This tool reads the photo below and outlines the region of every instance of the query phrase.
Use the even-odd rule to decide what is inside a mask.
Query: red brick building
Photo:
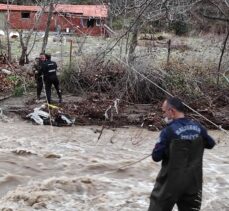
[[[105,31],[104,24],[107,18],[108,14],[108,9],[106,5],[69,5],[59,4],[54,6],[55,8],[51,20],[50,31],[57,31],[72,32],[83,35],[84,34],[97,36],[104,35]],[[8,8],[9,10],[9,19],[10,25],[12,29],[19,29],[28,30],[34,27],[35,18],[42,12],[42,8],[39,6],[31,6],[11,5],[7,8],[7,4],[0,4],[0,28],[4,29],[3,28],[4,23],[6,19]],[[40,19],[39,23],[36,29],[38,31],[45,31],[47,23],[48,15],[48,8],[46,8]]]

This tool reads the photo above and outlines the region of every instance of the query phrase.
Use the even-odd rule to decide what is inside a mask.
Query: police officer
[[[204,148],[211,149],[215,146],[215,142],[212,137],[209,136],[205,128],[203,128],[200,124],[185,117],[184,112],[184,105],[177,97],[171,97],[163,102],[162,109],[169,124],[161,131],[159,139],[153,150],[152,159],[157,162],[162,161],[161,169],[156,179],[155,185],[151,194],[150,201],[150,205],[148,211],[171,211],[176,203],[177,204],[178,210],[183,211],[200,210],[202,198],[202,163]]]
[[[45,85],[46,94],[48,103],[50,104],[51,102],[51,88],[53,84],[55,88],[58,96],[59,98],[59,103],[63,102],[62,101],[62,98],[61,91],[59,87],[59,81],[56,73],[57,69],[57,65],[56,62],[52,61],[51,60],[51,55],[47,54],[45,54],[45,62],[42,63],[42,67],[41,69]]]
[[[40,100],[40,98],[43,87],[42,73],[41,70],[42,64],[45,60],[45,54],[43,53],[41,53],[39,58],[36,58],[35,61],[36,62],[34,66],[35,70],[35,78],[37,86],[37,100]]]

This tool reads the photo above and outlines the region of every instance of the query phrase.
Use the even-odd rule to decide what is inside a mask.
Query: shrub
[[[115,18],[114,20],[113,18],[112,27],[114,30],[121,30],[123,27],[123,19],[119,18]]]
[[[175,34],[179,36],[181,36],[187,34],[189,30],[189,26],[188,23],[184,22],[186,21],[180,20],[176,20],[178,21],[174,21],[171,25],[171,30],[174,30]]]
[[[17,86],[15,87],[13,92],[14,96],[18,97],[23,95],[25,90],[23,86],[21,85],[19,86]]]
[[[196,63],[187,65],[181,60],[174,59],[170,61],[169,65],[164,65],[163,69],[167,71],[163,76],[163,84],[167,91],[168,90],[174,95],[179,96],[188,103],[192,103],[192,102],[200,99],[207,102],[211,99],[214,94],[215,90],[225,90],[226,86],[225,81],[219,85],[216,84],[216,76],[215,69],[216,67],[214,63],[209,63],[207,67],[200,63]],[[228,88],[228,83],[227,86]]]
[[[60,77],[62,86],[65,90],[70,92],[74,94],[83,94],[86,92],[97,92],[101,94],[105,94],[112,98],[122,98],[123,100],[127,100],[131,102],[144,103],[148,103],[153,101],[153,99],[160,98],[162,95],[161,91],[156,88],[152,83],[133,72],[122,65],[111,61],[99,61],[95,62],[92,58],[88,58],[87,60],[80,64],[78,64],[78,68],[72,66],[65,69]],[[154,76],[147,73],[146,72],[145,76],[155,81]],[[159,84],[159,81],[155,82]]]
[[[23,81],[23,76],[13,75],[10,76],[8,76],[7,80],[11,83],[13,84],[13,95],[17,97],[22,96],[24,94],[25,88],[23,84],[24,83],[22,82],[25,81],[25,77],[24,80]],[[28,83],[32,82],[29,79]]]
[[[155,86],[154,83],[167,90],[172,94],[180,97],[188,103],[196,100],[197,99],[206,99],[210,94],[207,90],[218,88],[213,77],[215,66],[211,63],[207,68],[201,64],[186,65],[182,60],[172,59],[168,65],[162,65],[162,71],[157,72],[150,70],[146,71],[143,67],[140,71],[144,78],[132,70],[118,63],[112,61],[98,60],[89,56],[79,64],[66,67],[61,76],[61,83],[63,88],[67,91],[74,94],[84,94],[88,92],[95,92],[99,94],[104,94],[109,98],[119,98],[134,103],[151,103],[155,101],[160,100],[165,97],[165,93]]]

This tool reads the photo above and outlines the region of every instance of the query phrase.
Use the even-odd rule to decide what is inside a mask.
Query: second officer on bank
[[[51,60],[51,55],[49,54],[45,54],[45,61],[42,63],[41,70],[43,77],[45,85],[45,89],[48,103],[50,104],[51,102],[51,89],[53,84],[55,88],[58,96],[59,98],[59,103],[63,102],[62,101],[62,97],[61,92],[59,85],[59,81],[56,73],[57,71],[57,66],[56,62],[52,61]]]

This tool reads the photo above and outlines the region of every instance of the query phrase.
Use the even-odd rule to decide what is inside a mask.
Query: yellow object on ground
[[[59,109],[59,107],[51,104],[47,104],[49,108],[55,109]]]

